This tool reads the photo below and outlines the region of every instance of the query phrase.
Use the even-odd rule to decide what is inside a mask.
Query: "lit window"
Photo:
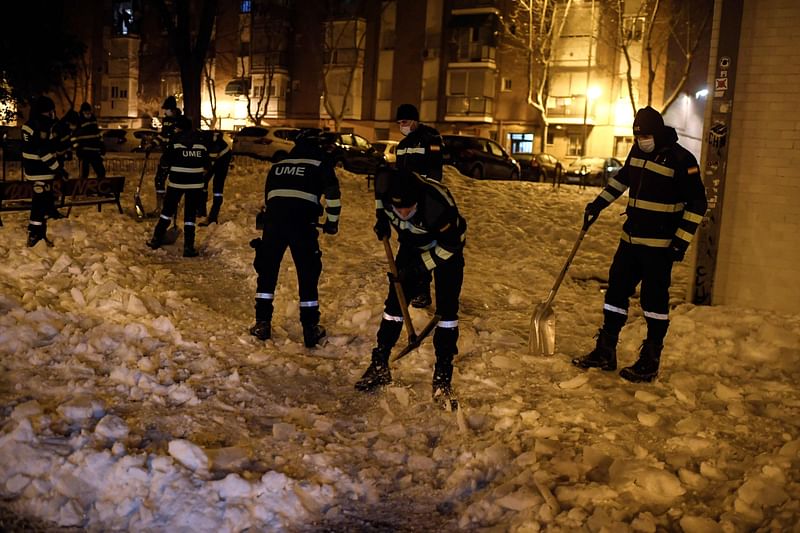
[[[242,0],[240,3],[240,13],[250,13],[252,8],[252,4],[251,0]]]

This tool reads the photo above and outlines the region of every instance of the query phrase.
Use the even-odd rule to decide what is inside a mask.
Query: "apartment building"
[[[616,44],[619,23],[610,1],[578,0],[557,3],[550,16],[567,19],[555,40],[541,106],[529,105],[529,85],[538,83],[543,73],[514,42],[512,33],[520,29],[514,22],[519,3],[512,0],[403,0],[323,3],[310,0],[220,0],[212,42],[204,70],[201,111],[206,126],[232,131],[253,123],[327,127],[354,131],[370,138],[399,138],[393,112],[401,102],[418,106],[422,120],[443,132],[488,136],[512,151],[547,151],[567,161],[583,154],[624,157],[632,141],[630,131],[633,114],[619,48]],[[156,124],[161,101],[169,94],[181,97],[180,69],[170,51],[155,3],[138,0],[89,0],[97,8],[91,25],[82,29],[91,45],[92,97],[102,122],[109,126],[141,127]],[[634,84],[638,84],[642,50],[634,38],[628,53],[633,59]],[[628,34],[641,33],[641,19],[627,14],[624,18]],[[688,118],[698,132],[702,110]],[[635,14],[637,2],[626,2],[626,8]]]

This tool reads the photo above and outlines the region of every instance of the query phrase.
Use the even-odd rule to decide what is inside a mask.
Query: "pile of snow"
[[[557,355],[541,359],[526,352],[530,313],[548,292],[578,234],[583,206],[599,191],[534,183],[473,181],[448,168],[445,178],[469,224],[455,383],[462,408],[450,414],[429,402],[434,353],[429,341],[393,366],[394,384],[375,396],[356,393],[352,387],[367,365],[387,289],[385,254],[372,232],[374,202],[364,177],[340,171],[343,209],[340,234],[320,237],[324,266],[320,287],[321,316],[330,336],[325,346],[309,350],[302,346],[294,265],[287,253],[277,291],[272,341],[260,342],[248,335],[255,289],[251,240],[268,165],[238,160],[228,179],[220,224],[198,230],[201,258],[183,259],[181,242],[154,252],[145,247],[153,221],[135,222],[130,192],[123,197],[126,214],[76,207],[69,218],[49,223],[55,247],[25,248],[26,213],[3,214],[0,274],[0,494],[13,512],[56,524],[100,530],[289,531],[321,529],[435,531],[488,528],[494,530],[722,531],[789,530],[800,520],[798,409],[800,405],[800,316],[729,307],[697,307],[685,302],[689,266],[676,265],[671,293],[673,308],[660,377],[655,384],[632,385],[612,373],[578,371],[568,360],[590,349],[601,319],[602,296],[620,228],[622,205],[612,205],[591,228],[556,298]],[[632,363],[646,328],[636,299],[619,345],[620,364]],[[428,321],[429,311],[411,309],[416,327]],[[145,190],[145,205],[152,205],[152,191]]]

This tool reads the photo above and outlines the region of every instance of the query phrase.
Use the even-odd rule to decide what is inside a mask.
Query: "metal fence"
[[[129,154],[106,154],[104,158],[104,164],[108,175],[124,175],[139,174],[142,170],[142,165],[145,164],[145,154]],[[0,175],[0,180],[4,181],[21,180],[22,176],[21,161],[2,159],[2,172]],[[76,177],[80,176],[79,162],[75,157],[71,160],[65,162],[65,169],[71,177]],[[154,153],[149,156],[146,161],[146,173],[155,172],[161,153]],[[90,175],[93,175],[93,171],[90,171]]]

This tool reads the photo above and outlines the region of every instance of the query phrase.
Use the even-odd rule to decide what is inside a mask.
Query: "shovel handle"
[[[388,237],[383,237],[382,240],[389,265],[390,271],[394,280],[393,282],[398,301],[403,315],[404,324],[408,334],[409,343],[415,343],[417,338],[410,316],[406,299],[403,291],[401,282],[398,280],[399,274],[396,264],[391,246]]]
[[[599,216],[597,214],[591,215],[588,213],[584,213],[584,217],[582,227],[580,232],[566,261],[549,294],[544,304],[545,306],[549,306],[552,302],[572,262],[583,239],[589,228]]]

